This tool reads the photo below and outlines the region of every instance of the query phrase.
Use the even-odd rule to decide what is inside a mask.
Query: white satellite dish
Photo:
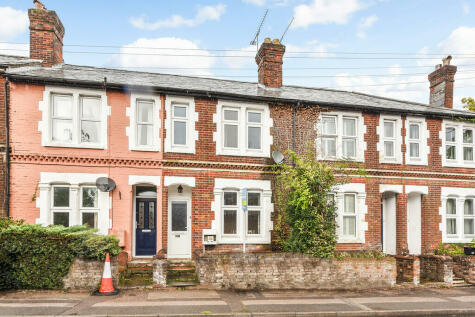
[[[103,177],[99,177],[96,181],[96,187],[102,192],[109,192],[115,189],[116,187],[116,183],[111,178]]]
[[[277,151],[273,151],[272,154],[273,161],[277,164],[281,164],[284,160],[285,159],[283,154],[281,152]]]

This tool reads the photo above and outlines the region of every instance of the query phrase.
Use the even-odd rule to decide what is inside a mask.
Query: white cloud
[[[23,56],[28,57],[29,55],[29,44],[16,44],[4,43],[0,43],[0,54],[8,55]]]
[[[266,0],[243,0],[244,4],[245,3],[253,4],[258,6],[262,6],[266,4]]]
[[[256,46],[252,45],[250,45],[250,46],[243,48],[238,51],[229,51],[224,55],[229,56],[224,58],[223,57],[223,62],[229,67],[233,69],[240,69],[246,67],[251,67],[256,65],[253,57],[256,53]],[[249,58],[236,58],[228,57],[234,55],[249,55]]]
[[[362,39],[366,38],[366,31],[373,26],[373,24],[377,22],[378,21],[378,17],[376,15],[372,15],[362,19],[358,26],[357,36]]]
[[[226,6],[222,4],[219,4],[215,6],[208,6],[200,7],[194,18],[190,19],[185,18],[180,15],[173,15],[168,18],[154,22],[146,22],[146,16],[134,17],[130,18],[130,22],[134,27],[146,30],[155,30],[161,28],[171,28],[183,26],[193,27],[203,23],[207,21],[218,21],[223,14],[224,14],[226,10]]]
[[[28,16],[26,11],[16,10],[10,7],[0,7],[0,40],[6,40],[14,38],[19,35],[23,33],[28,29],[29,23]]]
[[[294,8],[294,14],[295,20],[292,26],[293,28],[306,27],[312,24],[327,24],[331,23],[342,24],[346,24],[351,14],[361,9],[364,5],[358,1],[360,0],[313,0],[313,2],[307,5],[303,4]]]
[[[135,70],[168,73],[192,75],[211,75],[210,69],[216,60],[211,53],[205,50],[199,49],[198,45],[188,40],[171,37],[164,37],[152,39],[142,38],[122,47],[120,51],[125,54],[118,55],[112,59],[112,63],[117,65]],[[208,57],[193,56],[195,55],[203,55]],[[162,49],[164,48],[178,48],[176,49]],[[145,54],[143,55],[130,55],[132,54]],[[173,68],[182,68],[180,69],[171,69]]]
[[[464,13],[464,14],[468,14],[466,15],[470,14],[470,5],[467,3],[463,3],[462,6]]]

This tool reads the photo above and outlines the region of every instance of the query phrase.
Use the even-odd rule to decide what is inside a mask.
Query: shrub
[[[107,252],[114,256],[119,254],[120,250],[118,244],[119,240],[114,236],[106,236],[96,235],[95,230],[84,226],[78,226],[66,228],[61,226],[55,226],[43,227],[39,225],[24,224],[20,221],[14,221],[3,218],[0,222],[0,289],[57,289],[63,286],[62,279],[68,272],[75,257],[100,260],[104,259]]]
[[[441,255],[448,255],[452,256],[459,255],[464,255],[464,245],[462,244],[446,244],[440,243],[438,247],[435,251],[436,254]]]

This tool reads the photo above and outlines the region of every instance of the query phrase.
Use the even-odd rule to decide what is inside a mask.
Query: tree
[[[470,111],[474,111],[475,113],[475,100],[471,97],[465,97],[467,98],[462,98],[462,100],[461,100],[464,105],[464,109],[465,108]]]

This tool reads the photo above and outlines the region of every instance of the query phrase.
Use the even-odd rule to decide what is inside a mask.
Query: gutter
[[[247,101],[254,102],[258,101],[267,103],[272,102],[276,103],[295,104],[303,101],[300,99],[286,99],[277,97],[251,96],[229,93],[219,93],[202,90],[185,89],[177,88],[149,87],[141,85],[132,85],[116,84],[107,82],[106,89],[125,91],[134,90],[148,92],[151,90],[158,94],[163,94],[190,95],[196,97],[210,98]],[[475,118],[475,115],[459,114],[461,115],[449,114],[444,114],[439,112],[425,111],[412,111],[397,109],[390,109],[382,107],[369,107],[365,105],[335,103],[331,102],[325,102],[305,101],[306,105],[313,106],[328,107],[346,110],[359,110],[367,112],[381,112],[401,114],[419,115],[436,118]],[[8,74],[11,80],[15,79],[27,83],[41,84],[48,85],[63,85],[82,88],[97,89],[104,89],[104,83],[102,82],[83,80],[53,79],[37,76],[13,74]]]
[[[5,76],[6,79],[4,85],[4,93],[5,115],[5,123],[6,131],[5,135],[6,141],[6,165],[5,198],[5,209],[7,219],[10,215],[10,145],[9,136],[10,132],[9,123],[9,95],[8,91],[9,77]]]

